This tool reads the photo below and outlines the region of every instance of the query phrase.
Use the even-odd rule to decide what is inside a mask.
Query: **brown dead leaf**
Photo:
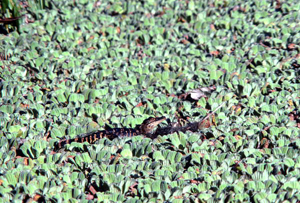
[[[93,200],[94,198],[94,196],[90,194],[88,194],[86,198],[88,200]]]
[[[89,51],[97,49],[94,47],[89,47],[87,50]]]
[[[34,201],[39,201],[42,196],[38,194],[35,194],[33,198]]]
[[[202,182],[195,180],[191,179],[193,180],[190,180],[190,183],[195,184],[200,184]]]
[[[269,148],[269,144],[270,144],[269,140],[267,138],[263,138],[260,143],[262,146],[263,144],[263,148]]]
[[[210,29],[214,31],[216,31],[216,29],[214,25],[215,24],[210,24]]]
[[[129,188],[130,193],[133,195],[137,195],[138,192],[137,191],[138,182],[136,182],[132,184]]]
[[[288,115],[288,116],[291,121],[295,121],[296,123],[296,127],[300,128],[300,115],[296,113],[298,112],[294,111],[292,113],[291,111]]]
[[[25,157],[27,158],[24,158],[24,162],[23,160],[24,165],[28,166],[29,164],[29,158]]]
[[[143,103],[141,102],[137,104],[136,107],[144,106],[143,105]]]
[[[214,56],[217,56],[221,53],[217,50],[213,51],[211,51],[210,54]]]
[[[89,37],[89,40],[91,40],[95,38],[95,36],[93,35]]]
[[[119,35],[121,31],[120,27],[117,27],[116,30]]]
[[[177,20],[177,22],[180,22],[185,23],[186,21],[183,17],[179,17]]]
[[[237,139],[235,140],[239,140],[243,138],[239,135],[238,135],[233,136]]]
[[[91,187],[90,185],[89,190],[94,196],[97,192],[96,189],[92,186]]]
[[[232,109],[235,113],[235,114],[239,114],[240,113],[242,109],[242,105],[240,104],[236,105],[234,105],[231,107]]]
[[[233,128],[235,129],[231,129],[230,132],[235,132],[239,130],[238,128]]]
[[[215,146],[215,142],[214,141],[210,141],[209,144],[209,145],[214,146]]]
[[[231,80],[234,76],[238,76],[239,77],[240,76],[238,72],[233,72],[230,76]]]
[[[184,178],[185,177],[181,176],[177,179],[179,180],[183,180]]]
[[[296,44],[291,43],[291,44],[288,45],[288,49],[295,49],[296,48]]]
[[[294,101],[290,99],[289,101],[288,99],[288,102],[291,108],[292,107],[294,106],[293,102]]]
[[[28,108],[29,106],[29,104],[26,104],[22,103],[20,104],[21,108]]]
[[[184,39],[183,40],[182,38],[181,43],[185,44],[185,45],[190,43],[188,40]]]

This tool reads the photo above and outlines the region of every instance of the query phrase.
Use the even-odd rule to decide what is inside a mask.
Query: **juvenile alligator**
[[[202,123],[206,120],[225,104],[224,101],[222,104],[200,121],[187,124],[186,126],[170,125],[166,126],[168,127],[157,128],[155,132],[153,129],[166,119],[166,117],[157,117],[155,118],[151,117],[143,121],[143,123],[135,128],[116,128],[88,133],[78,137],[71,139],[63,139],[55,143],[54,146],[56,150],[61,148],[68,144],[74,142],[78,142],[82,143],[84,142],[93,143],[96,141],[105,137],[111,140],[118,137],[130,137],[140,135],[145,135],[145,136],[153,139],[160,135],[164,135],[171,134],[177,132],[182,132],[184,133],[188,131],[195,132],[202,128]]]
[[[151,134],[155,127],[166,119],[165,117],[157,117],[155,118],[151,117],[145,120],[144,120],[142,124],[137,126],[136,128],[115,128],[107,130],[103,130],[85,134],[79,137],[78,137],[71,139],[64,139],[59,141],[54,144],[55,149],[59,149],[63,147],[67,144],[69,144],[73,142],[78,142],[82,143],[84,142],[93,143],[99,139],[101,139],[105,137],[111,140],[118,137],[130,137],[138,135],[144,135],[150,137],[151,137]]]

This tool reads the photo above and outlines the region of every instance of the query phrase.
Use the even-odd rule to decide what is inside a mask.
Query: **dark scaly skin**
[[[112,129],[93,132],[82,135],[82,136],[71,139],[67,139],[59,140],[61,141],[55,143],[55,149],[59,149],[63,147],[67,144],[69,144],[73,142],[77,142],[81,143],[86,142],[91,143],[91,144],[96,142],[96,141],[105,137],[111,140],[118,137],[130,137],[140,135],[150,136],[150,135],[156,126],[166,119],[165,117],[157,117],[155,118],[151,117],[145,120],[144,120],[142,124],[137,126],[136,128],[116,128]]]
[[[203,128],[203,122],[209,118],[219,109],[227,102],[225,101],[220,105],[212,112],[210,113],[204,118],[198,122],[189,123],[185,126],[174,126],[170,125],[166,127],[159,128],[152,134],[152,138],[155,138],[160,135],[165,135],[174,133],[178,132],[182,132],[184,133],[188,131],[194,132],[198,132],[199,130]]]

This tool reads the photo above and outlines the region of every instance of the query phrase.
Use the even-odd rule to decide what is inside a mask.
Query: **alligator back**
[[[63,139],[55,143],[55,149],[59,149],[63,147],[67,144],[74,142],[84,143],[83,142],[93,143],[99,139],[101,139],[105,137],[111,140],[118,137],[130,137],[142,134],[138,131],[138,130],[130,128],[114,128],[112,129],[99,131],[88,133],[72,139]]]

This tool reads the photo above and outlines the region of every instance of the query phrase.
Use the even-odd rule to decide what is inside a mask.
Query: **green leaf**
[[[40,57],[36,59],[35,64],[36,62],[36,67],[40,67],[44,62],[45,58],[44,57]]]
[[[299,181],[290,181],[285,183],[284,183],[282,187],[284,189],[288,189],[293,190],[291,189],[299,190],[300,189],[300,185]]]
[[[254,130],[246,130],[245,133],[249,136],[254,135],[255,134]]]
[[[147,185],[144,185],[144,189],[146,194],[149,194],[151,191],[151,186],[149,184],[145,184]]]
[[[131,158],[132,156],[133,155],[129,145],[127,144],[125,144],[120,154],[124,157],[127,158]]]
[[[295,163],[292,159],[288,158],[285,158],[284,160],[284,164],[288,166],[289,167],[294,167]]]
[[[87,152],[82,154],[82,158],[85,163],[92,163],[92,160]]]
[[[198,100],[197,104],[204,108],[206,107],[206,99],[203,97],[202,97]]]
[[[156,161],[163,160],[161,161],[165,160],[165,159],[161,153],[160,151],[155,151],[153,155],[154,160]]]
[[[159,192],[161,190],[160,185],[161,185],[161,181],[159,180],[155,181],[154,181],[151,186],[153,187],[151,187],[153,192]]]
[[[20,132],[18,131],[22,128],[21,127],[20,125],[14,125],[9,127],[9,132],[13,133],[16,132]]]

